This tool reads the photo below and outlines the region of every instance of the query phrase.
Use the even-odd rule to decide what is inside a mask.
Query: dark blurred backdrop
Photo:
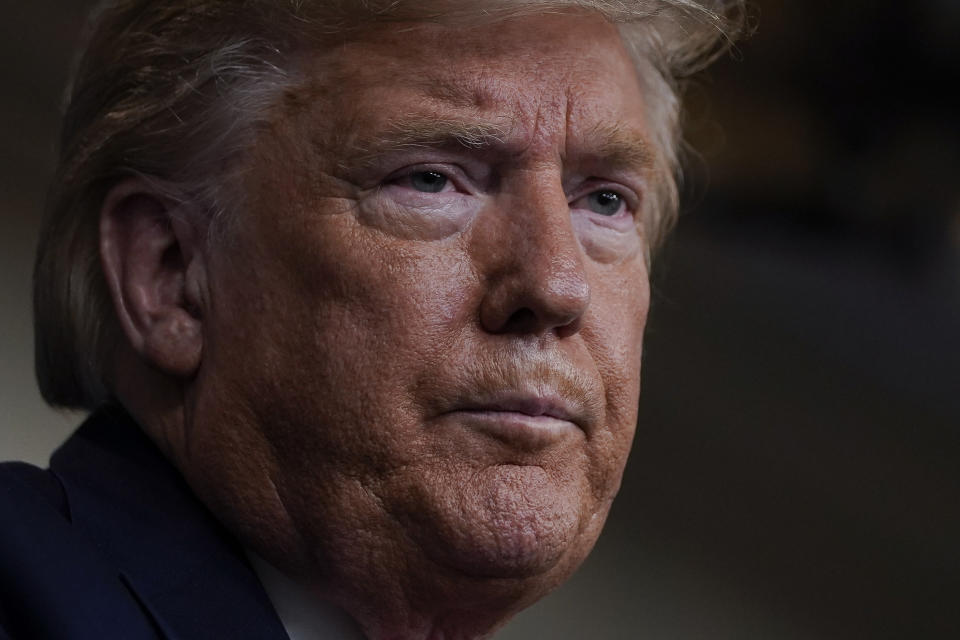
[[[758,639],[960,638],[960,99],[960,0],[760,2],[753,2],[755,34],[688,89],[690,154],[683,221],[655,265],[655,298],[646,347],[640,426],[621,494],[594,555],[569,585],[521,616],[499,636],[505,638]],[[43,410],[33,388],[30,356],[29,273],[44,185],[51,172],[59,96],[86,2],[5,2],[0,41],[2,95],[0,308],[0,456],[42,461],[73,419]]]

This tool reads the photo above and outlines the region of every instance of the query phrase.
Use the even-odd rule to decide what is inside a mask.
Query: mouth
[[[470,401],[444,414],[446,418],[502,442],[526,451],[535,451],[545,448],[569,438],[583,435],[582,420],[574,404],[555,394],[534,394],[519,392],[502,392],[474,401]]]

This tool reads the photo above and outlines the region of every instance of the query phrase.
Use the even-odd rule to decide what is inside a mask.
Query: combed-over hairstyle
[[[649,244],[655,247],[674,221],[678,204],[676,182],[679,123],[678,80],[707,64],[735,37],[742,22],[742,0],[112,0],[94,12],[86,47],[75,72],[61,136],[59,166],[49,197],[34,273],[36,371],[41,393],[50,405],[92,409],[112,398],[107,372],[112,352],[123,338],[99,261],[99,214],[107,191],[125,177],[137,174],[153,182],[166,196],[198,215],[229,217],[237,202],[230,197],[239,189],[233,183],[256,132],[283,91],[301,81],[292,65],[295,55],[375,23],[394,21],[427,21],[468,24],[548,11],[588,10],[598,12],[617,25],[633,57],[646,98],[647,118],[655,149],[656,186],[643,214]]]

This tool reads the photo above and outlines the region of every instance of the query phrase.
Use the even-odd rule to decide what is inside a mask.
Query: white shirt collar
[[[342,609],[328,601],[318,599],[307,590],[261,558],[248,550],[247,555],[286,631],[291,640],[366,640],[364,635],[355,621]]]

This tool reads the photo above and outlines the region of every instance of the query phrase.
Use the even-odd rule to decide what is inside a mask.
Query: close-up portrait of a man
[[[650,301],[649,269],[677,214],[681,81],[722,54],[743,28],[739,2],[680,0],[564,1],[120,0],[95,9],[74,71],[34,271],[36,375],[45,402],[89,414],[44,470],[21,462],[0,464],[0,638],[273,638],[462,639],[491,637],[514,616],[568,580],[593,549],[621,483],[637,422],[643,337]]]

